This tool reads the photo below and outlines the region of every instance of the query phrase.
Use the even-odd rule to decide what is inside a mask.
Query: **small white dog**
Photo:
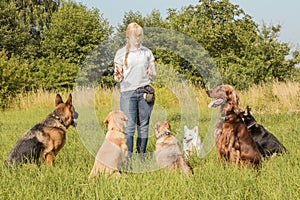
[[[198,133],[198,126],[196,126],[191,130],[186,126],[184,126],[184,130],[183,147],[184,153],[187,159],[192,153],[197,153],[195,154],[200,155],[201,151],[202,151],[203,145],[201,144],[201,140]]]

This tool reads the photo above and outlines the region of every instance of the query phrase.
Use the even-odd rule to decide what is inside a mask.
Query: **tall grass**
[[[241,100],[244,106],[249,105],[253,107],[253,111],[261,114],[268,113],[292,112],[300,112],[300,82],[289,82],[285,83],[279,82],[274,83],[269,83],[261,85],[255,86],[246,91],[242,91],[238,94],[240,94]]]
[[[275,82],[254,86],[247,90],[237,91],[243,106],[249,105],[249,106],[253,107],[253,111],[263,114],[264,113],[296,112],[300,112],[300,82]],[[52,107],[54,104],[54,99],[57,92],[51,91],[37,90],[39,91],[19,94],[12,102],[10,106],[12,110],[19,109],[26,110],[34,108],[39,108]],[[96,88],[94,92],[92,89],[83,89],[81,95],[76,97],[80,99],[76,101],[81,107],[89,99],[96,102],[96,105],[101,105],[101,107],[111,109],[113,100],[118,101],[119,94],[112,92],[116,89],[110,89]],[[157,95],[156,103],[164,107],[174,109],[180,109],[178,99],[174,93],[175,92],[164,87],[162,88],[156,88],[156,97]],[[210,100],[207,96],[204,89],[193,88],[193,92],[200,106],[200,110],[206,110],[207,105]],[[64,91],[60,93],[63,97],[67,98],[67,97],[71,91]]]
[[[3,164],[0,168],[1,184],[0,199],[115,199],[248,199],[299,199],[300,193],[299,189],[300,171],[300,155],[299,144],[300,116],[299,83],[273,83],[254,87],[246,91],[237,91],[244,107],[250,104],[258,121],[262,124],[278,138],[287,148],[291,152],[287,155],[279,156],[268,160],[264,160],[259,173],[247,168],[239,168],[229,164],[221,165],[217,160],[217,155],[214,147],[206,157],[201,158],[194,156],[189,160],[189,164],[193,167],[194,175],[187,177],[178,172],[169,172],[164,169],[143,173],[124,173],[118,178],[99,176],[89,182],[87,178],[94,161],[94,153],[86,144],[91,141],[84,141],[82,137],[91,136],[95,150],[101,145],[96,130],[91,132],[82,132],[72,127],[67,132],[67,143],[57,156],[54,167],[26,165],[11,171],[6,170]],[[0,113],[0,149],[2,153],[0,157],[3,162],[16,141],[25,131],[44,118],[54,107],[55,92],[49,92],[39,91],[38,93],[24,94],[13,105],[13,109]],[[106,89],[97,89],[95,90],[84,90],[80,98],[74,91],[74,101],[80,112],[79,118],[94,112],[100,125],[109,111],[118,107],[118,92]],[[169,120],[177,135],[182,128],[180,122],[180,103],[172,91],[167,88],[156,88],[157,95],[156,108],[153,114],[153,118],[165,117]],[[209,101],[204,90],[193,88],[194,95],[199,105],[201,117],[198,123],[201,137],[204,138],[211,116],[211,112],[207,107]],[[83,123],[82,130],[90,130],[91,123],[88,118],[78,120]],[[155,138],[151,137],[148,147],[149,152],[154,150]],[[60,94],[65,100],[70,92],[66,91]],[[89,105],[95,106],[89,109]],[[288,97],[281,96],[288,94]]]

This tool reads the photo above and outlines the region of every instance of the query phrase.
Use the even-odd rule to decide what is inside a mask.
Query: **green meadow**
[[[56,93],[39,91],[18,96],[12,103],[11,109],[0,112],[0,141],[1,159],[0,171],[1,181],[0,199],[21,199],[25,200],[38,199],[166,199],[249,199],[291,200],[300,198],[300,138],[299,134],[300,126],[300,83],[275,83],[255,86],[246,91],[237,91],[244,108],[247,104],[252,107],[253,114],[258,122],[271,132],[283,143],[290,153],[285,155],[277,156],[263,161],[259,172],[246,168],[239,168],[230,164],[219,164],[215,148],[209,144],[213,135],[211,125],[217,109],[211,110],[207,108],[209,101],[204,90],[191,87],[191,92],[198,108],[194,110],[199,113],[199,120],[196,116],[196,122],[189,118],[189,113],[194,113],[193,109],[181,103],[182,99],[174,94],[170,88],[156,88],[156,104],[153,112],[150,126],[148,151],[153,152],[155,147],[154,124],[157,120],[168,120],[176,137],[180,140],[183,135],[183,124],[188,124],[190,129],[195,125],[199,125],[199,133],[203,142],[207,145],[207,154],[201,157],[193,156],[188,160],[193,169],[194,175],[186,176],[177,171],[171,172],[165,169],[147,170],[146,164],[140,164],[145,169],[129,173],[124,173],[116,177],[108,177],[101,175],[91,180],[87,179],[94,162],[94,156],[101,143],[105,133],[105,129],[102,123],[108,112],[118,108],[118,94],[110,89],[97,89],[91,92],[83,90],[78,93],[74,92],[74,103],[79,113],[78,128],[70,127],[67,132],[67,142],[56,158],[54,166],[50,167],[43,165],[39,167],[32,164],[26,164],[11,171],[7,170],[3,163],[7,156],[18,139],[27,130],[43,119],[53,110]],[[63,92],[62,95],[65,100],[70,92]],[[187,116],[187,119],[182,119],[182,115]],[[193,106],[193,102],[187,104]],[[149,161],[148,165],[154,164]]]

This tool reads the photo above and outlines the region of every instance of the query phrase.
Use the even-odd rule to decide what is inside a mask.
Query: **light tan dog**
[[[108,130],[105,139],[96,156],[95,160],[94,165],[90,173],[89,178],[90,179],[97,175],[99,173],[109,175],[115,173],[117,173],[126,167],[127,162],[128,148],[126,141],[126,138],[124,133],[125,129],[128,119],[125,114],[121,111],[114,111],[109,113],[109,114],[104,121],[104,123]]]
[[[180,149],[179,143],[176,137],[175,137],[171,134],[170,125],[167,121],[156,122],[155,126],[156,142],[156,146],[155,155],[157,163],[162,167],[167,167],[172,170],[173,169],[177,169],[182,170],[185,174],[189,174],[193,172],[192,171],[191,169],[187,164],[184,159]]]

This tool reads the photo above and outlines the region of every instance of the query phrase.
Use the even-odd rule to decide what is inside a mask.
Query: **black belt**
[[[134,91],[138,91],[143,90],[144,92],[144,87],[140,87],[138,88]]]

